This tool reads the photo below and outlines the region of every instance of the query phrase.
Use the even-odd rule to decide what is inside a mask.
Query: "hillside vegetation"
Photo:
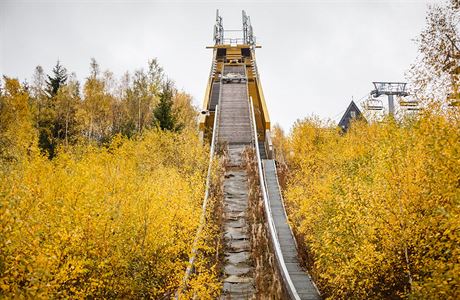
[[[134,80],[118,93],[109,90],[109,80],[95,73],[88,78],[81,94],[78,81],[62,82],[56,91],[52,91],[52,80],[37,93],[37,86],[22,85],[15,79],[4,77],[0,97],[0,287],[0,296],[8,298],[168,298],[176,291],[182,280],[200,218],[209,150],[198,141],[194,120],[196,112],[190,103],[190,97],[175,90],[171,81],[160,79],[155,87],[140,70]],[[203,269],[193,281],[202,283],[197,290],[199,297],[210,297],[219,290],[218,277],[208,256],[199,255],[197,265]],[[217,235],[216,231],[206,228],[203,247]],[[144,98],[131,98],[130,93],[141,93]],[[212,257],[215,245],[207,250]],[[138,76],[144,78],[145,82],[136,81]]]
[[[371,125],[355,123],[351,131],[344,136],[336,129],[327,127],[313,119],[305,119],[295,124],[286,146],[291,152],[286,158],[290,173],[285,195],[293,227],[300,237],[304,253],[312,265],[312,271],[320,288],[331,298],[371,298],[376,299],[412,296],[429,299],[453,299],[460,294],[460,186],[460,119],[448,119],[444,116],[426,113],[417,120],[400,124],[391,119]]]
[[[324,296],[331,299],[458,299],[460,295],[460,84],[460,33],[458,25],[460,21],[460,5],[458,1],[448,1],[431,5],[428,10],[425,27],[417,40],[419,56],[408,72],[413,99],[419,100],[421,110],[412,114],[402,110],[395,115],[377,119],[368,114],[367,122],[355,120],[346,134],[334,125],[314,118],[306,118],[296,122],[287,138],[279,127],[274,129],[274,138],[279,158],[287,164],[288,173],[285,194],[291,224],[297,236],[301,254]]]

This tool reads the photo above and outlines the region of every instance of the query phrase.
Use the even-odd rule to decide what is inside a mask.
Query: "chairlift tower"
[[[410,95],[406,90],[406,84],[408,83],[402,82],[373,82],[375,88],[370,94],[374,97],[378,97],[384,95],[388,95],[388,100],[389,114],[394,117],[395,109],[394,100],[394,96],[398,96],[403,97]]]

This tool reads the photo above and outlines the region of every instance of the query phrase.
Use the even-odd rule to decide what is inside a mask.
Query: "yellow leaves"
[[[3,166],[7,162],[16,161],[25,158],[26,154],[36,152],[37,140],[32,122],[32,114],[29,107],[29,96],[27,92],[20,84],[18,80],[4,77],[5,86],[3,92],[0,92],[0,162]]]
[[[291,171],[287,189],[285,194],[291,220],[295,230],[303,234],[309,254],[314,260],[314,275],[326,295],[332,298],[348,298],[417,297],[436,298],[436,292],[450,298],[459,293],[460,270],[459,265],[460,223],[458,202],[460,198],[459,176],[460,172],[460,133],[458,119],[435,113],[422,113],[418,120],[404,121],[402,125],[390,120],[370,125],[355,123],[350,133],[343,136],[316,120],[308,119],[295,124],[285,151],[294,153],[285,157]]]
[[[179,134],[151,131],[134,141],[116,137],[109,148],[81,147],[63,149],[53,161],[37,156],[25,162],[15,164],[10,170],[0,173],[0,228],[2,232],[0,240],[2,268],[0,272],[0,282],[5,295],[13,297],[116,298],[162,298],[164,293],[174,291],[183,275],[193,239],[200,217],[207,161],[206,149],[200,145],[198,140],[190,131]],[[208,275],[210,290],[218,281],[218,275]]]
[[[192,97],[184,92],[179,92],[174,95],[173,100],[173,110],[177,119],[177,123],[190,128],[195,128],[197,121],[198,113],[193,104]]]

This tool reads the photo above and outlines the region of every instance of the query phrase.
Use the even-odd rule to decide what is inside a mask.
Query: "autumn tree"
[[[30,89],[30,94],[31,110],[33,114],[35,127],[38,131],[38,138],[39,136],[38,145],[42,152],[47,153],[51,158],[54,154],[54,149],[56,145],[56,141],[54,137],[54,125],[55,115],[54,98],[50,96],[50,88],[47,78],[51,78],[51,76],[45,74],[43,69],[41,66],[37,66],[34,72]]]
[[[37,129],[39,128],[39,122],[40,116],[45,109],[48,104],[48,97],[46,91],[46,76],[42,67],[42,66],[38,65],[35,69],[32,80],[32,83],[30,89],[30,94],[32,109],[34,115],[34,119]]]
[[[76,79],[75,74],[72,74],[67,84],[61,87],[55,97],[55,114],[54,129],[57,139],[62,140],[66,146],[69,145],[69,142],[73,142],[77,139],[78,133],[78,127],[76,114],[80,104],[79,87],[79,83]]]
[[[148,77],[143,70],[139,70],[134,73],[133,80],[131,88],[127,91],[127,102],[129,114],[133,129],[137,132],[141,132],[147,126],[147,122],[151,114],[154,103],[155,98],[155,94],[152,94],[149,87]]]
[[[134,133],[141,133],[145,128],[149,128],[151,125],[152,115],[154,107],[158,104],[161,87],[164,75],[163,70],[156,59],[153,59],[148,61],[148,68],[146,72],[142,69],[136,71],[132,77],[128,75],[124,75],[124,81],[128,80],[129,83],[126,86],[126,94],[124,98],[125,108],[126,106],[127,117],[124,128],[127,135],[131,135]]]
[[[39,145],[43,152],[46,152],[51,159],[55,156],[56,148],[62,143],[66,145],[77,140],[78,132],[78,128],[76,114],[80,101],[79,90],[79,83],[76,78],[75,74],[68,75],[67,71],[58,61],[51,74],[45,80],[42,66],[37,66],[34,74],[31,88],[32,110],[35,112],[36,126],[39,131]]]
[[[178,124],[182,124],[181,126],[193,129],[197,129],[197,123],[198,111],[192,102],[192,96],[184,92],[176,92],[173,97],[173,104],[172,109],[178,123]]]
[[[85,137],[89,140],[100,142],[105,142],[115,135],[120,133],[129,137],[135,134],[141,134],[144,130],[157,126],[164,129],[177,131],[185,126],[194,128],[196,120],[196,110],[193,106],[191,97],[184,93],[178,93],[175,89],[172,81],[164,79],[164,71],[156,59],[149,60],[147,70],[137,70],[132,76],[127,72],[118,82],[110,71],[101,72],[95,59],[91,59],[90,75],[85,82],[80,96],[80,84],[77,80],[75,74],[69,74],[59,61],[54,68],[51,75],[46,75],[41,65],[36,67],[30,87],[22,84],[23,92],[30,90],[30,108],[35,126],[38,130],[40,148],[49,158],[53,158],[59,145],[63,144],[68,145],[74,143],[81,137]]]
[[[4,162],[7,161],[16,161],[26,157],[27,154],[35,151],[36,143],[36,133],[33,124],[33,117],[29,105],[29,96],[17,79],[14,79],[3,76],[4,87],[1,91],[0,96],[0,160]]]
[[[287,139],[285,133],[283,129],[279,124],[275,124],[272,128],[271,133],[271,135],[273,146],[275,150],[275,156],[277,160],[278,161],[282,163],[286,162],[285,161],[285,157],[287,154]]]
[[[149,90],[152,95],[158,95],[160,91],[161,86],[164,81],[164,70],[159,64],[158,60],[155,58],[148,61],[148,69],[147,74],[149,85]]]
[[[83,89],[83,97],[78,115],[78,120],[82,125],[84,134],[87,139],[99,142],[105,141],[110,137],[112,121],[112,110],[111,112],[113,98],[110,94],[106,92],[105,84],[100,75],[99,66],[94,58],[92,58],[90,66],[90,74],[85,83]]]
[[[128,92],[130,87],[131,79],[129,72],[125,72],[122,76],[116,85],[113,94],[114,101],[112,103],[112,135],[121,134],[126,136],[130,136],[133,131],[133,127],[129,128],[133,123],[129,120],[128,108],[127,107]]]
[[[62,89],[66,89],[68,78],[67,71],[58,60],[52,71],[52,75],[46,75],[46,79],[44,73],[42,66],[37,66],[34,74],[32,84],[30,88],[32,109],[35,117],[35,125],[39,132],[39,145],[42,152],[46,152],[50,158],[54,157],[56,149],[64,135],[68,137],[68,129],[67,134],[63,134],[65,126],[62,122],[62,113],[56,110],[62,109],[63,103],[68,100],[63,98],[69,93],[67,92],[60,93]],[[75,84],[69,88],[74,88]]]
[[[460,22],[460,6],[458,0],[451,0],[450,2],[444,3],[438,3],[430,5],[427,14],[425,27],[416,41],[418,45],[420,55],[416,62],[412,65],[409,74],[411,81],[418,96],[425,100],[443,100],[458,89],[460,68],[460,30],[458,26]]]

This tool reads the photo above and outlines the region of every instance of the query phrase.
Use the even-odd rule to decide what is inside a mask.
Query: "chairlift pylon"
[[[383,95],[386,95],[388,98],[388,111],[389,115],[394,116],[395,112],[394,100],[394,96],[407,96],[410,94],[406,90],[407,83],[403,82],[373,82],[375,89],[371,91],[370,96],[376,97],[374,99]],[[371,106],[370,110],[383,110],[383,104],[380,100],[381,105],[375,105],[375,108]]]

